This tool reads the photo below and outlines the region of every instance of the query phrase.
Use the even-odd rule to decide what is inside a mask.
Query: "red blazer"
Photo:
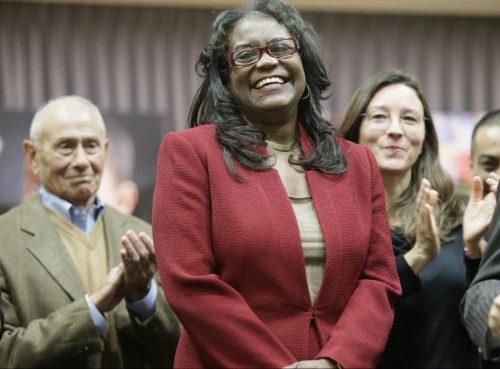
[[[384,190],[376,161],[368,149],[347,141],[340,142],[348,163],[348,170],[342,175],[328,175],[315,171],[307,171],[306,176],[326,243],[326,268],[323,282],[313,310],[308,290],[300,234],[291,203],[276,169],[253,171],[236,163],[237,170],[247,180],[241,183],[231,175],[224,162],[214,125],[207,125],[180,132],[169,133],[164,139],[160,148],[152,217],[153,233],[158,265],[166,298],[184,327],[175,357],[175,366],[181,368],[209,367],[223,368],[280,368],[296,361],[326,357],[336,360],[344,367],[366,368],[375,366],[384,349],[393,319],[393,306],[401,291],[396,270],[385,206]],[[312,142],[301,127],[301,142],[306,155],[312,151]]]

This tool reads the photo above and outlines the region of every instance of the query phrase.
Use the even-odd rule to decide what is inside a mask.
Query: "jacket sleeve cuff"
[[[89,308],[92,319],[96,328],[100,335],[102,335],[106,330],[108,326],[108,324],[107,320],[104,316],[91,301],[89,294],[88,293],[85,295],[85,299]]]
[[[150,288],[148,292],[144,298],[135,302],[127,302],[127,307],[130,312],[137,317],[142,321],[144,321],[155,313],[157,292],[158,288],[155,280],[152,278]]]

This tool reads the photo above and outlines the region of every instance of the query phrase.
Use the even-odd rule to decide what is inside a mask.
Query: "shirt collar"
[[[56,213],[61,216],[69,222],[73,223],[72,220],[72,213],[76,209],[85,210],[84,207],[76,206],[69,202],[49,192],[42,186],[40,186],[39,191],[42,203],[48,208]],[[97,221],[102,215],[105,209],[104,203],[96,193],[95,202],[89,210],[86,216],[91,216],[94,221]]]

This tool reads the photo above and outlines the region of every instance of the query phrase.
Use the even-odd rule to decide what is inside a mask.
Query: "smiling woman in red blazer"
[[[167,299],[184,327],[176,355],[175,366],[181,368],[302,368],[375,367],[384,348],[393,320],[393,305],[402,292],[396,272],[385,206],[384,191],[376,161],[368,149],[337,138],[334,126],[322,115],[320,99],[330,82],[320,57],[315,33],[294,8],[277,0],[254,1],[250,6],[222,12],[214,22],[211,42],[201,53],[199,63],[205,79],[193,103],[188,131],[169,133],[163,141],[159,154],[153,210],[153,233],[158,265]]]

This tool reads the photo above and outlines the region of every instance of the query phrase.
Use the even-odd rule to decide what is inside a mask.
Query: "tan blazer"
[[[101,364],[102,340],[94,325],[84,296],[86,291],[68,252],[38,195],[26,203],[15,208],[0,217],[0,287],[3,295],[6,330],[0,342],[0,367],[64,367],[99,368]],[[129,314],[123,300],[115,310],[115,323],[123,363],[125,367],[171,367],[180,330],[179,323],[171,310],[159,285],[155,315],[142,322]],[[122,214],[108,206],[103,217],[109,260],[109,269],[120,263],[119,249],[121,248],[120,237],[129,229],[151,233],[151,228],[149,224],[135,217]]]

